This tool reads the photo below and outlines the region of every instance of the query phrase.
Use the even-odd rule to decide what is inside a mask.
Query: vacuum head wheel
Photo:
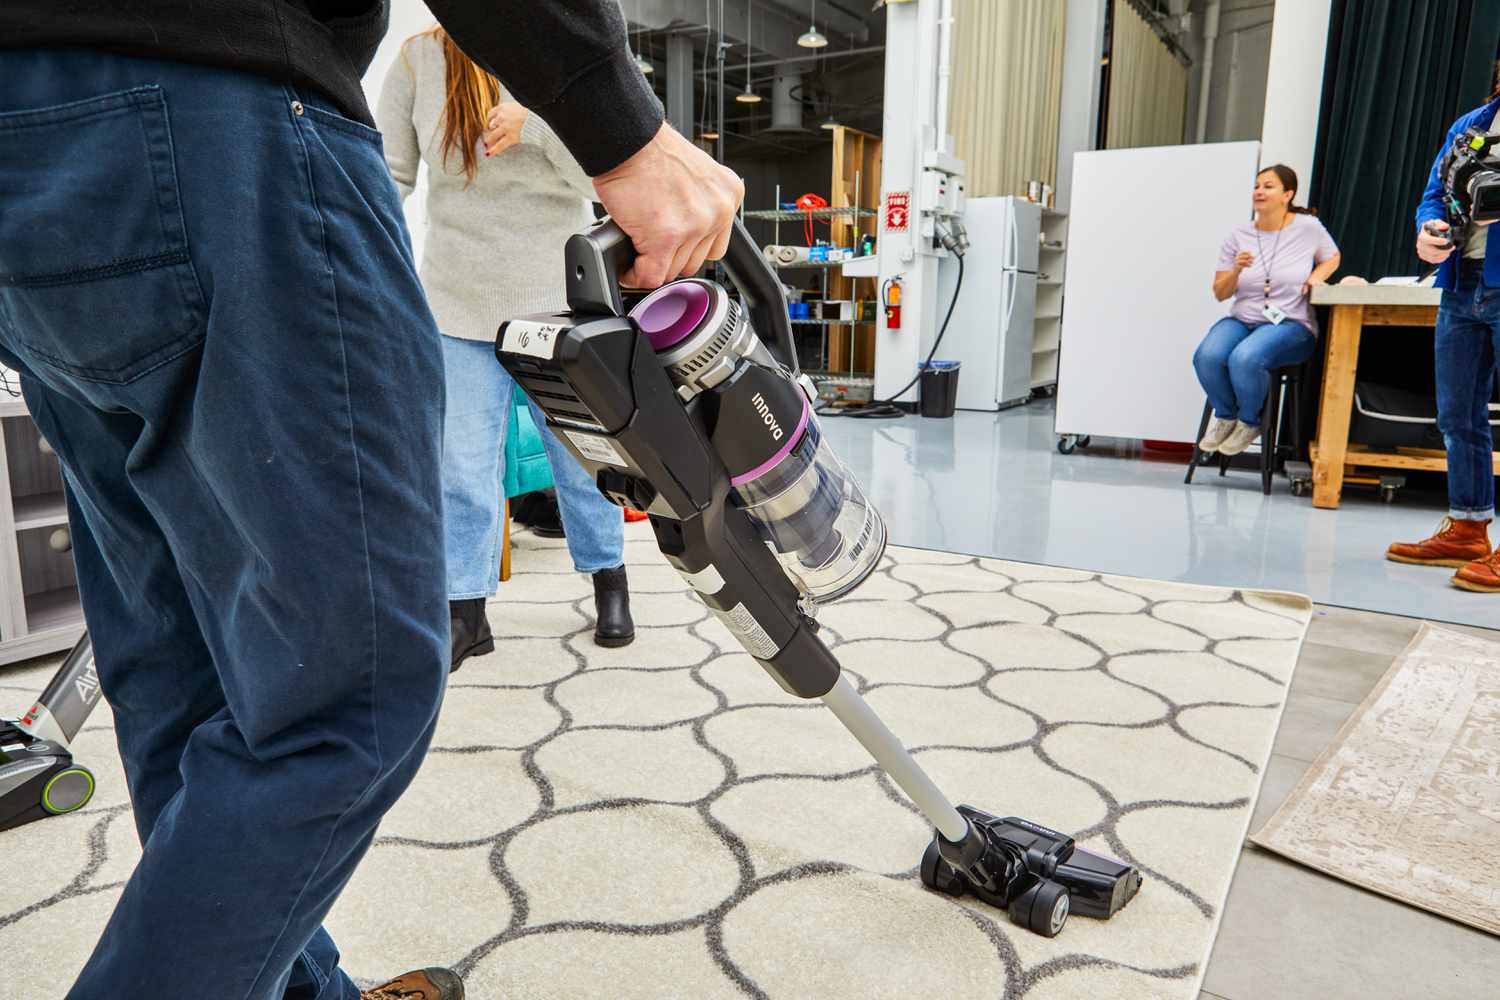
[[[1031,887],[1016,896],[1009,906],[1009,915],[1014,923],[1046,937],[1054,937],[1062,931],[1070,913],[1070,897],[1068,891],[1060,884],[1047,879],[1038,879]]]
[[[41,793],[41,806],[50,815],[59,815],[80,809],[90,801],[95,791],[95,781],[91,772],[84,767],[74,766],[59,771],[51,776]]]

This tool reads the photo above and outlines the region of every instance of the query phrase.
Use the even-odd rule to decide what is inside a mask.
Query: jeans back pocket
[[[126,383],[195,345],[203,336],[206,307],[189,255],[165,100],[159,87],[147,86],[53,107],[0,113],[0,339],[27,362],[41,363],[85,380]]]

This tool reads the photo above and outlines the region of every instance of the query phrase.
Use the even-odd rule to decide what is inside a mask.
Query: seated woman
[[[568,237],[592,222],[593,184],[546,123],[503,95],[499,82],[471,61],[439,27],[407,40],[386,79],[376,116],[384,136],[386,159],[403,198],[412,194],[420,162],[428,164],[428,233],[419,274],[443,336],[446,376],[443,470],[453,670],[469,657],[495,648],[484,605],[497,589],[500,560],[504,442],[516,385],[494,355],[495,332],[503,318],[565,309],[564,245]],[[592,575],[596,615],[595,641],[602,646],[621,647],[634,639],[623,558],[623,513],[598,492],[591,477],[546,426],[545,414],[528,400],[551,466],[574,569]]]
[[[1258,173],[1252,200],[1256,219],[1235,228],[1223,244],[1213,287],[1218,300],[1234,299],[1230,315],[1214,324],[1194,355],[1193,364],[1215,414],[1198,448],[1207,453],[1238,455],[1259,438],[1262,409],[1267,397],[1272,369],[1303,363],[1314,354],[1318,329],[1309,299],[1312,287],[1323,283],[1339,268],[1340,254],[1330,234],[1308,210],[1291,205],[1299,184],[1293,169],[1277,164]]]

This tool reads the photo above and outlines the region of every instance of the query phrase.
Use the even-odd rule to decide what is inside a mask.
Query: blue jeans
[[[1439,428],[1444,436],[1448,470],[1447,477],[1451,518],[1463,520],[1493,520],[1495,504],[1495,481],[1492,456],[1493,444],[1488,408],[1496,378],[1496,358],[1500,351],[1500,290],[1484,286],[1482,267],[1464,264],[1458,291],[1443,291],[1435,338],[1435,370]]]
[[[0,50],[0,359],[20,373],[28,407],[65,469],[77,580],[103,691],[111,706],[143,855],[69,998],[213,997],[354,1000],[358,994],[321,923],[428,749],[449,667],[439,462],[443,400],[440,340],[418,282],[400,207],[376,131],[340,117],[325,100],[250,74],[80,50]]]
[[[1258,428],[1270,385],[1270,373],[1273,369],[1303,363],[1313,356],[1317,338],[1305,327],[1293,321],[1276,324],[1263,323],[1252,327],[1232,317],[1226,317],[1215,324],[1195,352],[1193,364],[1216,415],[1222,419],[1234,419]]]
[[[441,338],[445,362],[448,405],[445,421],[442,471],[445,500],[449,599],[457,601],[495,595],[499,576],[505,438],[516,383],[496,359],[494,344],[445,336]],[[621,509],[603,497],[591,477],[546,425],[545,414],[528,398],[531,414],[539,431],[552,472],[569,550],[577,571],[590,573],[623,565],[623,519]]]

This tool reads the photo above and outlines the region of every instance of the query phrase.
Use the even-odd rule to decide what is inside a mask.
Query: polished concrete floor
[[[1295,498],[1282,478],[1271,497],[1262,496],[1258,473],[1233,471],[1223,478],[1203,469],[1192,486],[1182,484],[1185,457],[1144,452],[1136,442],[1095,439],[1090,447],[1065,456],[1056,452],[1052,402],[1041,401],[996,414],[961,412],[951,419],[908,417],[895,420],[824,419],[825,434],[885,514],[895,543],[1144,577],[1216,585],[1286,590],[1307,594],[1320,603],[1447,622],[1500,628],[1500,596],[1469,594],[1449,585],[1450,571],[1398,565],[1382,559],[1390,541],[1428,537],[1446,511],[1443,496],[1405,491],[1393,505],[1351,487],[1338,511],[1313,509],[1309,497]]]

